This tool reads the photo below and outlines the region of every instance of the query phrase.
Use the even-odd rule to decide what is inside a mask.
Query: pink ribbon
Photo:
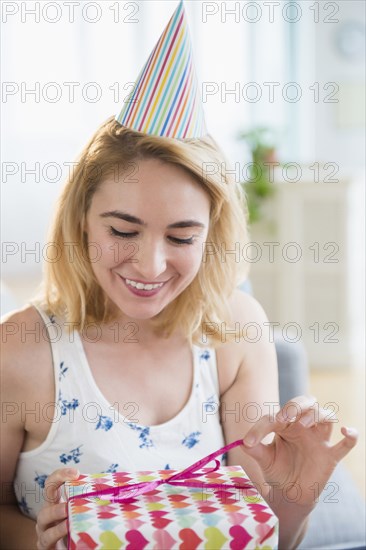
[[[220,462],[214,458],[221,455],[229,450],[242,444],[242,439],[239,439],[219,449],[194,463],[184,470],[165,479],[130,484],[93,491],[86,493],[68,497],[68,501],[79,498],[101,497],[99,495],[105,495],[112,496],[111,502],[121,502],[126,499],[140,495],[154,490],[155,488],[164,483],[189,487],[193,487],[227,489],[239,488],[240,489],[252,489],[255,487],[250,483],[244,483],[240,484],[236,483],[225,484],[213,483],[202,483],[187,480],[211,473],[219,469]],[[215,459],[215,467],[212,468],[205,472],[198,471],[199,468],[214,460]],[[68,530],[67,543],[67,549],[71,550],[71,537],[69,516],[67,519]]]
[[[245,484],[232,483],[228,484],[218,483],[207,483],[188,481],[192,478],[208,474],[216,471],[220,466],[220,461],[216,460],[215,457],[219,456],[231,449],[242,444],[242,439],[239,439],[219,449],[194,463],[185,469],[164,479],[128,484],[121,486],[107,488],[70,496],[67,500],[96,497],[107,496],[111,496],[111,502],[120,502],[128,498],[134,497],[152,491],[159,486],[165,483],[173,485],[189,487],[221,488],[231,488],[252,489],[254,484]],[[203,466],[212,461],[214,459],[216,466],[205,472],[197,471]]]

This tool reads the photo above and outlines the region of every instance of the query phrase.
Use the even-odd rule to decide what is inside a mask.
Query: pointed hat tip
[[[193,60],[193,54],[186,13],[184,6],[184,0],[181,0],[139,75],[132,92],[116,119],[123,126],[142,133],[164,137],[183,139],[200,138],[207,134],[203,107]]]

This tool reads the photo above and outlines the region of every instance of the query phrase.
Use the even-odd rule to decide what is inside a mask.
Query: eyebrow
[[[139,225],[146,226],[146,222],[145,222],[138,218],[127,213],[119,211],[108,211],[99,215],[103,218],[112,217],[126,221],[132,223]],[[170,224],[166,227],[169,229],[174,228],[196,227],[205,228],[205,224],[193,219],[184,220]]]

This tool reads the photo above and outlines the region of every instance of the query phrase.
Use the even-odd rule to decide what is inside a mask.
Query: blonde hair
[[[45,264],[44,295],[47,310],[52,314],[63,317],[80,332],[90,323],[105,323],[113,321],[117,316],[116,307],[106,295],[96,279],[88,258],[87,237],[84,230],[86,217],[93,196],[100,183],[118,167],[126,168],[130,163],[146,158],[155,158],[182,167],[199,183],[209,196],[211,204],[209,226],[203,261],[196,276],[189,286],[156,316],[151,321],[155,333],[168,338],[178,327],[191,343],[203,346],[200,336],[205,333],[205,342],[215,347],[222,343],[221,332],[222,323],[227,323],[230,329],[230,313],[227,302],[236,286],[245,279],[248,271],[248,264],[242,260],[238,262],[235,251],[248,241],[246,201],[241,187],[221,169],[227,161],[216,143],[209,135],[202,139],[180,140],[142,134],[123,127],[111,116],[97,131],[79,156],[74,172],[69,178],[60,197],[48,240],[62,253],[59,260]],[[205,162],[217,168],[213,173],[204,173]],[[228,339],[233,340],[236,336],[228,333]],[[72,245],[66,255],[66,244]]]

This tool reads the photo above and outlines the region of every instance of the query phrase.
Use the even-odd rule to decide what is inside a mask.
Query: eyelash
[[[127,239],[136,236],[136,233],[126,233],[120,232],[115,229],[112,227],[110,227],[110,234],[118,237]],[[183,245],[187,244],[188,245],[192,245],[194,241],[194,236],[189,239],[178,239],[171,237],[169,237],[172,241],[179,245]]]

